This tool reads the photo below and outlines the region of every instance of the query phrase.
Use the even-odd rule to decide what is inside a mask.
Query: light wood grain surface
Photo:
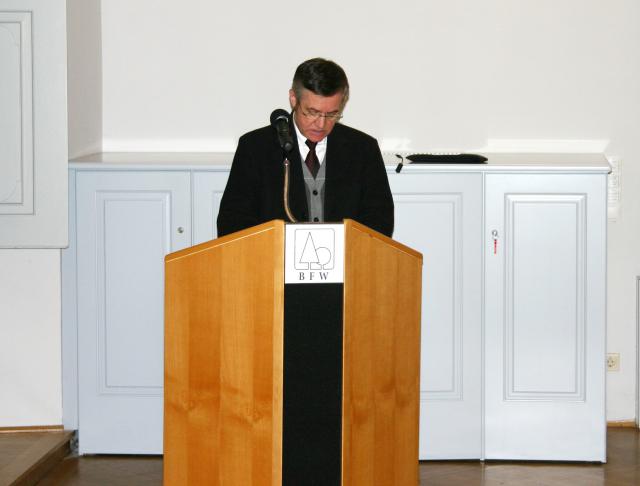
[[[164,485],[204,484],[217,486],[258,485],[281,485],[282,430],[282,349],[284,228],[283,222],[272,222],[175,253],[166,257]]]
[[[345,249],[343,411],[343,486],[359,486],[418,485],[419,384],[420,354],[420,313],[422,257],[419,253],[351,221],[345,221]]]

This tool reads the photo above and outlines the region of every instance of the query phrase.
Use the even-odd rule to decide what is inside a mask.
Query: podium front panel
[[[343,284],[286,284],[285,288],[284,329],[283,462],[282,486],[341,486],[342,397],[342,347],[343,317],[342,308]]]
[[[165,375],[164,486],[202,485],[223,486],[249,485],[280,486],[282,465],[282,397],[283,243],[282,223],[276,221],[171,254],[166,258],[165,309]]]

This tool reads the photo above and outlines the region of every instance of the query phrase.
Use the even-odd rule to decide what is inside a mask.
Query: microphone
[[[289,153],[293,148],[293,139],[289,130],[289,115],[284,109],[276,109],[271,113],[270,120],[271,125],[275,128],[278,136],[279,144],[285,153]]]
[[[289,130],[289,115],[284,109],[275,109],[270,116],[270,123],[276,130],[280,146],[284,152],[284,173],[283,196],[283,206],[287,216],[292,224],[297,222],[290,209],[289,204],[289,181],[290,163],[288,159],[288,155],[294,147],[293,139]]]

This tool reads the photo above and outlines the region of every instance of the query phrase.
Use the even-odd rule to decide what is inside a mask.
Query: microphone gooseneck
[[[289,190],[289,168],[290,164],[289,160],[285,156],[284,163],[284,176],[283,197],[283,201],[285,212],[291,223],[297,223],[297,221],[293,215],[289,206],[288,196]]]

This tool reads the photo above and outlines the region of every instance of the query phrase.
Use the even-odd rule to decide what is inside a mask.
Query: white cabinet
[[[506,459],[606,461],[605,369],[606,229],[606,162],[597,156],[495,156],[492,164],[467,174],[464,169],[410,167],[407,173],[389,175],[396,206],[396,224],[394,238],[424,253],[422,313],[420,459]]]
[[[598,156],[495,156],[484,166],[408,166],[399,174],[388,170],[396,207],[395,239],[423,253],[420,455],[422,459],[508,459],[605,461],[605,399],[606,161]],[[167,253],[214,238],[219,204],[226,182],[231,154],[220,154],[207,161],[205,156],[165,154],[145,161],[139,155],[118,154],[71,164],[71,243],[63,253],[65,390],[64,395],[65,425],[79,427],[81,453],[160,453],[162,446],[163,257]],[[73,370],[76,349],[78,354],[77,380]]]
[[[423,253],[423,282],[421,348],[420,445],[419,458],[424,459],[468,459],[481,457],[482,447],[481,425],[482,421],[481,371],[482,313],[482,174],[416,172],[416,171],[389,174],[395,205],[395,239]]]
[[[129,453],[158,454],[162,452],[163,356],[164,322],[163,313],[164,271],[163,259],[166,254],[191,245],[190,172],[80,171],[76,175],[77,259],[77,303],[79,446],[81,453]]]
[[[604,461],[606,437],[605,406],[605,285],[606,263],[606,178],[596,175],[570,174],[488,174],[486,178],[486,215],[485,238],[486,270],[485,374],[486,400],[486,458]]]

